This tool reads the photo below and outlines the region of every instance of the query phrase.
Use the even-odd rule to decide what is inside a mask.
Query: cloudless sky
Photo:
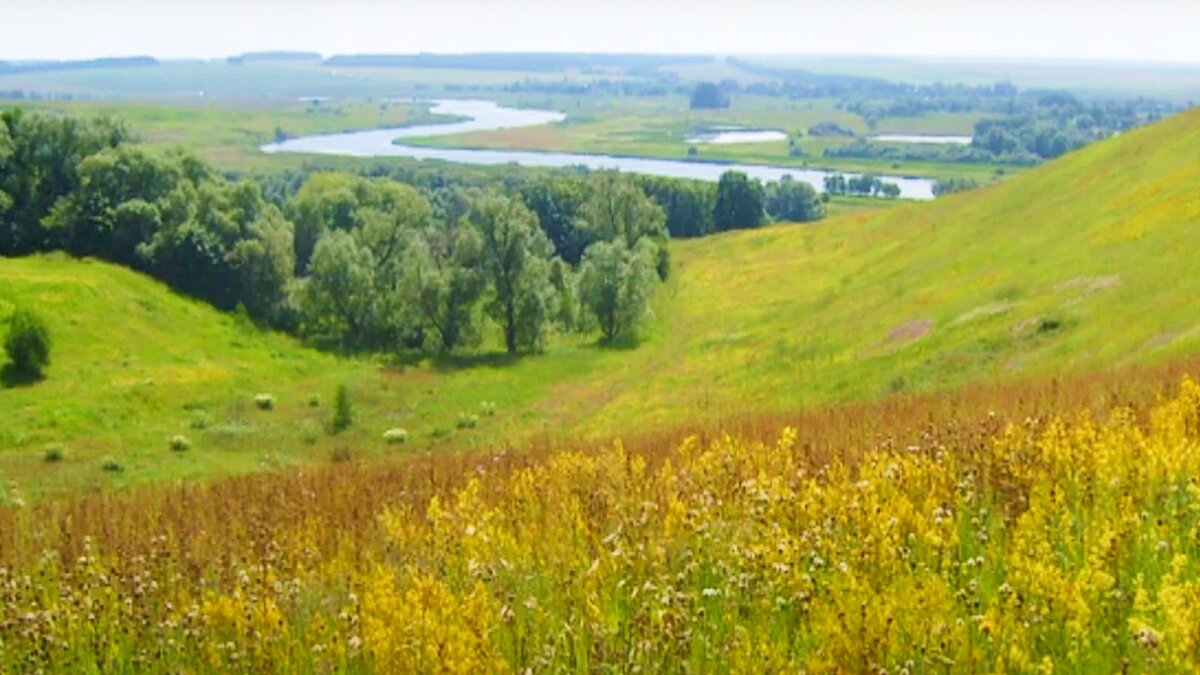
[[[68,59],[143,54],[161,57],[218,57],[254,50],[285,49],[318,51],[323,53],[519,51],[927,55],[1073,58],[1200,63],[1200,0],[797,0],[348,0],[319,2],[312,0],[0,0],[0,59]]]

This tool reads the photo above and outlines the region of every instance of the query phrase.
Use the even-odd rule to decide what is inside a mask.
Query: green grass
[[[183,147],[192,150],[221,168],[246,170],[283,168],[303,164],[303,157],[288,154],[268,155],[258,150],[262,144],[274,141],[277,127],[290,136],[298,136],[430,122],[451,119],[429,113],[429,105],[421,103],[357,100],[309,103],[294,101],[284,103],[244,102],[233,104],[226,102],[161,103],[76,101],[20,102],[23,107],[51,110],[74,115],[108,115],[127,121],[131,130],[148,146],[161,149]]]
[[[700,160],[754,163],[936,177],[968,177],[985,183],[995,179],[998,165],[915,162],[822,157],[823,150],[853,142],[847,138],[816,138],[803,135],[814,124],[830,120],[861,135],[880,133],[969,134],[978,115],[935,115],[917,118],[884,118],[873,131],[860,116],[838,109],[833,100],[795,101],[767,97],[739,96],[730,110],[689,112],[686,97],[624,97],[517,94],[494,91],[470,95],[492,98],[509,105],[567,111],[569,120],[560,124],[405,141],[443,147],[479,147],[601,153],[688,159],[688,136],[713,126],[732,125],[780,129],[796,135],[804,156],[792,157],[787,141],[734,145],[697,145]],[[248,98],[163,99],[159,97],[146,100],[94,101],[13,101],[23,106],[77,114],[105,114],[122,118],[151,146],[165,148],[180,146],[192,149],[221,168],[235,170],[265,170],[302,167],[313,158],[289,153],[267,155],[258,150],[262,144],[274,140],[276,127],[293,136],[406,125],[439,120],[424,103],[355,97],[311,104],[294,99]],[[465,76],[457,71],[423,71],[405,74],[409,69],[366,69],[368,78],[442,78],[444,84]],[[410,162],[402,158],[320,157],[322,164],[352,168],[370,164]],[[413,90],[400,87],[419,100],[447,94],[431,90]],[[288,72],[283,66],[244,66]]]
[[[508,94],[497,97],[504,104],[567,111],[568,119],[559,124],[405,140],[406,143],[443,147],[464,147],[577,152],[751,163],[945,178],[966,177],[985,182],[995,180],[997,168],[1009,173],[1024,169],[988,163],[908,162],[863,158],[824,158],[824,150],[853,143],[853,137],[808,137],[807,130],[820,122],[833,122],[863,137],[881,133],[969,134],[982,115],[941,114],[915,118],[884,118],[872,130],[861,116],[837,108],[834,100],[792,100],[755,96],[737,96],[729,110],[690,111],[685,96],[649,98]],[[690,157],[688,138],[697,132],[724,125],[776,129],[793,136],[804,155],[792,156],[788,141],[728,145],[694,144],[700,154]]]
[[[819,403],[877,398],[895,392],[945,389],[972,382],[1083,372],[1113,365],[1162,360],[1200,347],[1200,282],[1191,253],[1200,216],[1200,113],[1192,112],[1087,148],[995,186],[926,203],[873,209],[855,202],[835,202],[836,218],[813,225],[785,225],[673,243],[674,275],[653,300],[655,313],[636,348],[606,348],[585,337],[558,337],[544,355],[513,360],[502,355],[494,337],[481,352],[409,366],[336,358],[242,324],[123,269],[58,257],[0,260],[0,325],[17,302],[35,306],[47,317],[57,343],[48,379],[34,386],[0,391],[0,473],[25,495],[180,479],[328,461],[332,451],[348,446],[360,458],[386,457],[415,452],[526,443],[541,436],[609,438],[730,415],[792,409]],[[324,434],[336,384],[345,381],[353,386],[359,423],[342,437]],[[496,416],[481,416],[476,429],[456,429],[460,414],[479,414],[482,400],[497,403]],[[388,447],[381,434],[394,426],[410,430],[408,444]],[[167,441],[182,433],[194,443],[187,453],[172,453]],[[253,403],[257,392],[276,396],[275,411],[259,411]],[[48,443],[64,446],[64,460],[49,464],[42,458]],[[100,471],[104,455],[126,465],[119,475]],[[322,396],[321,408],[308,407],[313,393]],[[191,426],[202,415],[205,429]]]

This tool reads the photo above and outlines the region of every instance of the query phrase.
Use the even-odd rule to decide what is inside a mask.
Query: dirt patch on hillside
[[[1006,313],[1014,308],[1016,304],[1009,302],[999,302],[980,306],[966,312],[954,319],[950,325],[960,325],[977,319],[984,318]]]
[[[934,321],[926,319],[919,319],[907,322],[892,329],[887,335],[886,342],[891,343],[901,342],[902,343],[910,342],[921,338],[931,332],[935,325]]]
[[[1059,284],[1056,288],[1058,290],[1075,290],[1087,295],[1113,288],[1120,284],[1121,280],[1121,275],[1109,275],[1096,277],[1081,276],[1070,279]]]

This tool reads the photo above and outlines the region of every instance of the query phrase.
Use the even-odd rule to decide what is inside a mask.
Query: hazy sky
[[[265,49],[306,49],[328,54],[362,52],[564,51],[843,54],[1097,58],[1123,60],[1200,62],[1200,0],[819,0],[342,0],[338,2],[301,0],[0,0],[0,59],[67,58],[143,54],[165,57],[212,57]]]

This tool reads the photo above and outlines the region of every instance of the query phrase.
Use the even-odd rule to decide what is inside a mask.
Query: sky
[[[853,54],[952,57],[1055,58],[1200,63],[1200,0],[847,0],[587,0],[199,0],[0,0],[0,60],[87,58],[146,54],[162,58],[221,57],[248,51],[281,49],[315,51],[325,54],[510,51],[623,52],[729,54]]]

